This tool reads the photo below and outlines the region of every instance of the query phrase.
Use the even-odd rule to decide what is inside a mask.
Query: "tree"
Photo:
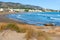
[[[25,9],[25,12],[28,12],[29,10],[30,9]]]

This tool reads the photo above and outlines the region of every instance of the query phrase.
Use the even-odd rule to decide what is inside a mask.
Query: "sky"
[[[60,10],[60,0],[0,0],[0,1],[5,2],[13,2],[17,3],[26,4],[38,6],[45,8],[52,9]]]

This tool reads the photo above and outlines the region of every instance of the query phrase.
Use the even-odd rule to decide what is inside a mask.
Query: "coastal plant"
[[[38,31],[37,34],[37,40],[51,40],[49,37],[49,36],[46,32]]]
[[[7,29],[14,30],[18,32],[20,32],[20,29],[19,28],[16,24],[10,23],[5,26],[6,31]]]
[[[27,28],[19,26],[15,23],[7,23],[6,25],[2,25],[4,24],[0,25],[0,31],[7,30],[12,30],[17,32],[24,33],[26,32]]]
[[[36,31],[32,28],[30,28],[26,33],[26,37],[25,35],[26,39],[27,40],[33,39],[34,35],[35,37],[34,31]]]
[[[5,29],[5,25],[0,25],[0,32],[4,30]]]
[[[22,28],[18,28],[20,29],[20,33],[25,33],[27,30],[28,29]]]
[[[18,26],[14,23],[10,23],[5,26],[6,31],[7,29],[14,30],[17,32],[24,33],[25,33],[27,29],[25,28],[20,27]]]

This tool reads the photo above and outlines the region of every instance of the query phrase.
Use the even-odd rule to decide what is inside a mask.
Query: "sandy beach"
[[[10,19],[5,16],[8,14],[13,14],[15,13],[4,12],[6,13],[2,12],[4,13],[0,12],[0,22],[11,23],[23,23],[15,20]]]

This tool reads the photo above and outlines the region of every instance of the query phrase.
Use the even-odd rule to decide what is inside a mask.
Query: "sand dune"
[[[0,32],[0,40],[26,40],[25,37],[25,33],[18,33],[14,31],[8,30],[4,30],[6,31]]]

